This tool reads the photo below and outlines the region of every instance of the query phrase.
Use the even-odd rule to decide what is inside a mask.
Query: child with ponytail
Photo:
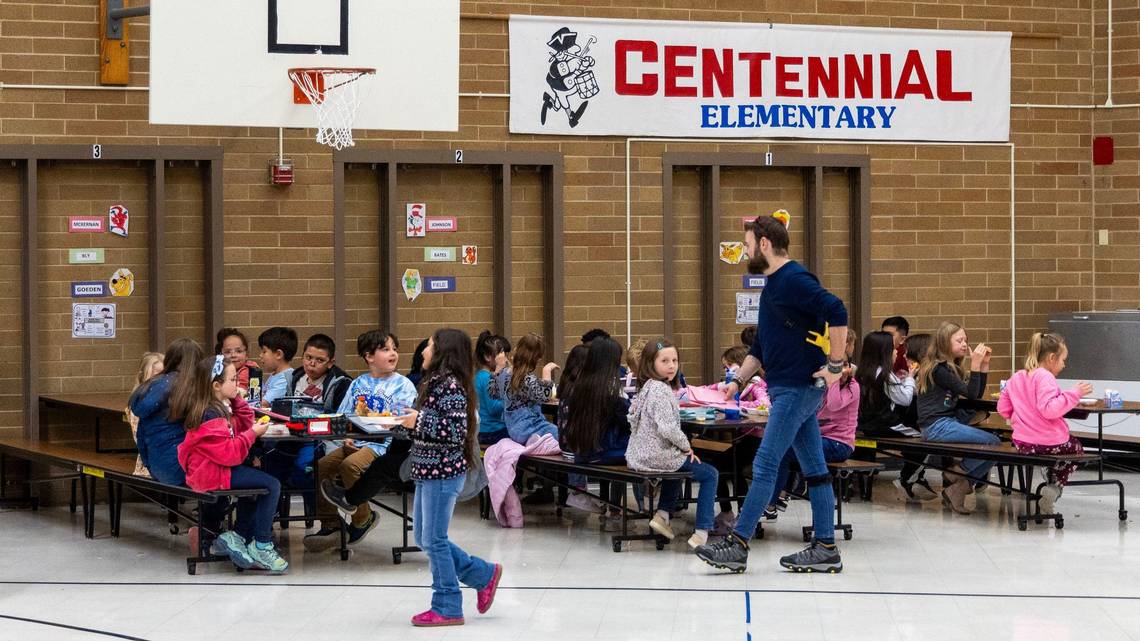
[[[235,489],[266,489],[267,493],[256,497],[239,499],[234,530],[223,533],[212,543],[211,552],[227,556],[241,569],[256,568],[280,574],[288,570],[288,564],[274,548],[271,530],[280,494],[280,483],[269,474],[242,464],[256,439],[265,433],[267,424],[254,424],[253,411],[239,393],[237,370],[223,354],[201,359],[190,376],[181,377],[171,397],[171,414],[183,416],[187,432],[184,440],[177,450],[179,463],[186,472],[186,485],[198,492]],[[221,514],[202,514],[205,528],[218,529]]]
[[[1011,377],[999,399],[998,412],[1009,421],[1013,429],[1012,440],[1018,451],[1027,454],[1083,454],[1083,449],[1080,442],[1069,433],[1069,428],[1063,416],[1079,404],[1081,397],[1091,394],[1094,388],[1088,383],[1082,381],[1069,390],[1062,391],[1056,378],[1066,365],[1068,350],[1063,337],[1055,333],[1035,333],[1031,338],[1024,370],[1018,371]],[[1040,492],[1039,511],[1043,514],[1053,514],[1055,502],[1078,464],[1066,461],[1059,463],[1047,471],[1047,483]]]

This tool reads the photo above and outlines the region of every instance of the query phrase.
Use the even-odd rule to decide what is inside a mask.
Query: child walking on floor
[[[1056,378],[1066,365],[1068,350],[1063,337],[1055,333],[1035,333],[1031,338],[1024,370],[1018,371],[1011,377],[999,399],[998,412],[1009,420],[1013,429],[1012,440],[1019,452],[1027,454],[1083,454],[1082,444],[1070,434],[1068,425],[1063,416],[1078,405],[1082,396],[1089,396],[1094,388],[1083,380],[1070,390],[1062,391]],[[1077,464],[1072,462],[1060,462],[1047,471],[1047,483],[1041,490],[1038,504],[1040,514],[1053,514],[1055,503]]]
[[[477,589],[477,610],[482,614],[490,610],[504,568],[468,554],[448,539],[448,528],[458,495],[464,484],[467,471],[477,455],[477,403],[473,385],[474,363],[472,343],[468,335],[458,329],[439,329],[433,335],[423,353],[424,373],[418,400],[418,411],[413,410],[404,420],[403,425],[412,431],[411,474],[416,486],[413,511],[415,541],[428,555],[432,577],[432,600],[430,609],[413,617],[412,624],[418,627],[460,625],[464,623],[460,582]]]
[[[178,449],[178,461],[185,471],[187,486],[198,492],[234,489],[267,489],[267,494],[238,501],[235,529],[219,535],[210,550],[218,555],[228,555],[236,566],[245,569],[253,567],[283,574],[288,568],[288,562],[280,556],[273,544],[272,523],[280,495],[280,483],[269,474],[242,464],[255,440],[266,432],[267,424],[254,424],[252,410],[238,392],[236,369],[221,354],[200,360],[192,376],[184,378],[186,388],[176,390],[172,410],[183,410],[188,433]],[[206,527],[217,527],[222,515],[214,513],[212,517],[203,516]],[[185,398],[185,408],[179,401]]]
[[[678,384],[678,354],[676,348],[665,337],[648,341],[639,361],[638,381],[640,388],[629,410],[631,434],[626,455],[629,469],[651,472],[691,471],[693,482],[699,483],[695,531],[688,542],[692,549],[704,545],[714,524],[714,512],[718,474],[714,466],[701,462],[692,449],[688,438],[681,429],[678,402],[673,392]],[[671,540],[676,536],[668,521],[681,491],[681,481],[664,482],[657,509],[649,524],[653,531]]]

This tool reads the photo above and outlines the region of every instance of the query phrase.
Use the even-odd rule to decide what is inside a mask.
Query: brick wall
[[[1011,141],[1016,145],[1017,337],[1010,334],[1010,150],[1003,146],[774,145],[773,150],[868,154],[872,160],[872,312],[876,320],[899,312],[910,317],[915,331],[931,329],[944,318],[958,321],[997,350],[995,369],[1008,369],[1011,337],[1020,343],[1055,310],[1136,305],[1140,298],[1140,217],[1137,213],[1140,125],[1136,110],[1013,109]],[[312,131],[286,131],[285,150],[297,163],[297,183],[285,190],[265,185],[266,163],[276,152],[276,130],[149,125],[146,92],[2,89],[0,93],[0,143],[219,144],[225,148],[226,323],[246,328],[251,338],[270,324],[294,325],[302,336],[332,329],[331,156],[311,140]],[[537,13],[587,16],[1012,30],[1013,103],[1086,104],[1104,102],[1106,0],[1021,0],[926,3],[848,0],[626,0],[465,2],[463,14]],[[362,147],[552,150],[565,155],[566,346],[590,326],[625,334],[625,140],[509,135],[504,98],[461,98],[458,133],[360,133]],[[490,322],[489,276],[496,254],[489,235],[490,177],[476,169],[402,174],[400,201],[426,201],[433,213],[459,207],[481,251],[480,267],[447,266],[459,279],[460,293],[449,297],[426,295],[399,314],[405,367],[416,342],[438,324],[457,324],[473,332]],[[96,0],[5,0],[0,6],[0,82],[91,85],[97,82]],[[661,154],[667,151],[757,151],[757,145],[639,143],[632,146],[633,333],[641,336],[661,332]],[[73,378],[123,388],[145,341],[145,282],[141,282],[123,341],[92,347],[75,343],[51,325],[66,301],[45,301],[42,386],[50,390]],[[177,169],[171,175],[167,252],[171,256],[168,331],[203,339],[198,234],[202,192],[191,169]],[[348,172],[348,337],[377,323],[377,187],[369,171]],[[514,333],[541,329],[541,185],[536,175],[521,172],[513,177]],[[47,252],[80,242],[79,236],[52,239],[51,220],[84,207],[101,210],[110,196],[83,196],[82,189],[118,188],[117,197],[136,197],[133,244],[146,227],[141,172],[125,166],[101,176],[61,165],[43,182],[41,242]],[[673,181],[678,225],[676,334],[685,368],[697,372],[699,317],[696,222],[698,191],[695,175],[681,170]],[[507,23],[468,17],[461,22],[461,92],[507,93]],[[802,186],[793,178],[754,171],[727,171],[721,193],[724,239],[741,216],[785,206],[798,214]],[[1115,1],[1115,102],[1140,102],[1140,41],[1137,0]],[[823,280],[844,296],[847,291],[846,200],[840,175],[825,177],[826,256]],[[18,299],[17,172],[0,168],[0,214],[9,220],[0,236],[0,261],[7,269],[3,328],[19,327],[12,311]],[[717,333],[727,345],[737,333],[732,311],[739,274],[727,265],[719,288],[723,322]],[[147,84],[147,19],[132,20],[132,84]],[[18,368],[14,359],[0,396],[0,425],[19,426]],[[1092,170],[1089,149],[1093,133],[1116,137],[1117,164]],[[52,297],[82,270],[54,268],[46,259],[37,280]],[[436,238],[400,241],[400,266],[422,263],[422,246],[465,243]],[[124,259],[137,275],[145,276],[145,246]],[[351,344],[341,346],[341,363],[354,372],[361,368]],[[18,360],[19,333],[7,328],[0,340]],[[1111,229],[1110,246],[1094,246],[1096,228]],[[793,254],[802,257],[802,239],[797,234]]]

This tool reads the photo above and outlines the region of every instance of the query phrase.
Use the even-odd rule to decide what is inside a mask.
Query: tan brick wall
[[[246,328],[251,338],[270,324],[293,325],[301,336],[332,329],[331,156],[311,140],[312,131],[286,131],[285,149],[297,164],[297,183],[286,190],[265,185],[266,163],[276,152],[276,130],[148,125],[146,92],[0,89],[0,143],[221,144],[225,149],[226,323]],[[948,318],[964,323],[973,338],[995,345],[995,370],[1010,367],[1010,156],[1008,147],[908,145],[894,146],[788,144],[772,149],[867,154],[872,158],[873,316],[906,314],[917,332]],[[1140,128],[1137,110],[1013,109],[1011,139],[1016,145],[1017,340],[1021,341],[1054,310],[1138,304],[1140,300],[1140,216],[1137,212]],[[535,13],[591,16],[1012,30],[1013,103],[1086,104],[1104,101],[1105,0],[1023,0],[951,2],[788,0],[626,0],[465,2],[463,13]],[[593,325],[625,334],[625,140],[509,135],[506,99],[462,97],[458,133],[360,133],[361,147],[551,150],[565,155],[566,346]],[[5,2],[0,5],[0,82],[96,84],[96,0]],[[435,323],[456,323],[473,331],[490,322],[490,292],[477,291],[488,279],[495,255],[489,234],[490,178],[476,169],[431,177],[399,198],[425,200],[435,212],[461,203],[482,252],[479,268],[450,267],[460,284],[459,306],[425,297],[401,313],[404,359]],[[758,145],[637,143],[632,146],[633,334],[661,331],[661,154],[667,151],[758,151]],[[204,321],[194,299],[201,291],[197,226],[202,194],[192,169],[171,169],[170,270],[168,332],[201,337]],[[377,323],[377,187],[369,171],[348,172],[348,336]],[[145,343],[145,281],[135,297],[125,340],[96,349],[72,368],[63,368],[64,354],[82,348],[50,326],[67,301],[45,302],[43,387],[50,390],[76,378],[94,382],[96,369],[111,376],[97,385],[126,386],[125,374]],[[514,334],[541,329],[541,185],[536,175],[520,171],[513,177]],[[133,243],[146,226],[142,172],[122,167],[98,178],[61,165],[50,169],[44,189],[61,189],[67,201],[43,194],[43,247],[78,246],[79,236],[52,240],[48,223],[78,207],[105,208],[108,196],[74,196],[70,187],[113,186],[136,198]],[[507,24],[499,20],[464,19],[461,24],[461,92],[507,93]],[[799,214],[798,183],[789,179],[773,189],[758,170],[727,173],[721,195],[725,230],[742,214],[784,206]],[[1116,102],[1140,102],[1140,42],[1137,0],[1115,1],[1114,89]],[[677,235],[677,336],[686,369],[697,371],[696,231]],[[846,197],[839,175],[825,179],[825,283],[847,296]],[[0,253],[9,272],[7,310],[14,308],[18,291],[17,180],[15,170],[0,171],[0,203],[8,232],[0,235]],[[673,185],[679,226],[695,231],[698,192],[693,174],[679,172]],[[147,84],[147,19],[132,21],[132,84]],[[737,333],[729,305],[740,275],[727,267],[720,290],[724,325],[717,330],[727,344]],[[1089,150],[1094,132],[1117,138],[1117,163],[1093,172]],[[46,260],[38,278],[54,297],[83,270],[55,270]],[[19,425],[18,380],[11,380],[0,402],[0,425]],[[445,244],[429,237],[426,242],[400,239],[401,265],[421,259],[423,245]],[[1093,246],[1095,228],[1112,229],[1110,247]],[[358,372],[352,344],[341,346],[341,363]],[[145,277],[145,247],[130,262],[136,273]],[[2,345],[18,348],[18,332],[6,331]]]

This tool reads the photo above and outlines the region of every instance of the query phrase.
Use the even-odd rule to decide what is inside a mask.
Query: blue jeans
[[[176,449],[158,450],[152,448],[148,451],[147,464],[152,477],[162,483],[181,486],[185,486],[185,472],[178,461]]]
[[[810,385],[793,387],[773,386],[768,390],[771,401],[769,417],[761,443],[753,463],[753,478],[735,528],[735,533],[746,542],[753,537],[760,518],[774,491],[781,461],[789,450],[793,451],[808,481],[810,502],[813,516],[813,529],[817,540],[826,543],[834,543],[834,496],[829,473],[823,458],[822,443],[817,417],[824,390]]]
[[[718,471],[713,465],[706,463],[696,463],[687,458],[678,471],[688,471],[692,473],[692,481],[699,483],[695,529],[708,531],[712,529],[714,524],[714,512],[718,475]],[[682,481],[674,480],[664,482],[657,509],[670,513],[674,507],[681,492]]]
[[[272,527],[280,496],[281,488],[279,481],[272,476],[260,470],[246,466],[236,466],[231,468],[231,489],[255,489],[264,488],[268,490],[268,494],[250,498],[238,499],[234,531],[247,540],[253,539],[262,543],[272,542]]]
[[[936,420],[929,426],[921,430],[923,439],[930,442],[969,443],[991,445],[1000,444],[1000,438],[986,431],[959,423],[954,418],[944,417]],[[975,483],[987,480],[994,462],[975,459],[963,459],[961,467]]]
[[[480,558],[471,556],[448,540],[448,527],[458,495],[464,484],[465,474],[455,478],[443,480],[417,480],[413,506],[414,537],[417,545],[427,553],[432,575],[432,598],[431,609],[438,614],[450,618],[463,617],[462,600],[459,583],[478,589],[486,587],[493,577],[493,566]]]
[[[824,437],[822,441],[823,458],[826,463],[847,461],[855,449],[836,440]],[[781,462],[774,491],[768,505],[773,505],[782,490],[789,490],[790,466],[794,458],[794,453],[789,451]]]

